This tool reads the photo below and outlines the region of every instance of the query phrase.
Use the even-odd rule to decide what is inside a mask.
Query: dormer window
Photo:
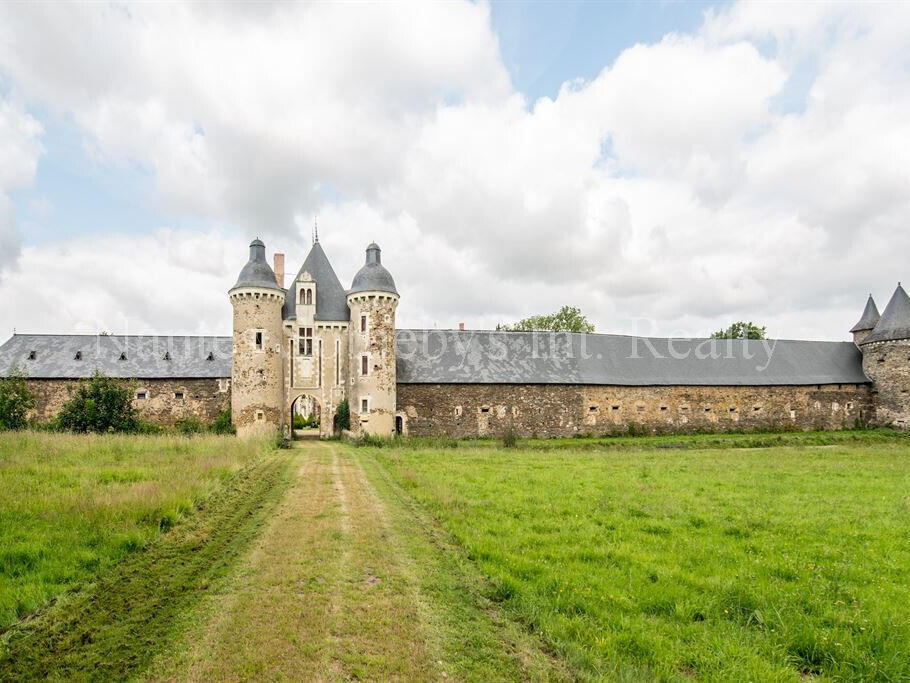
[[[209,353],[206,359],[208,361],[214,361],[214,356],[213,352],[209,352]]]
[[[36,360],[36,352],[34,351],[30,351],[28,356],[28,360]]]
[[[168,352],[166,352],[162,360],[169,361],[171,360],[170,353]]]
[[[81,351],[77,351],[74,357],[74,360],[79,361],[83,360],[82,359],[82,353]]]
[[[122,352],[120,355],[119,360],[121,361],[125,361],[127,360],[127,356],[125,352]]]

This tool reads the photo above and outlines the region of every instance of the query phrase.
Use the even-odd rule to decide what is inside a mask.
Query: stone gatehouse
[[[849,342],[651,338],[604,334],[398,329],[395,322],[399,293],[375,243],[367,246],[365,263],[345,289],[317,238],[295,276],[285,284],[284,255],[275,253],[272,268],[263,243],[257,238],[229,296],[233,309],[232,337],[31,335],[18,333],[0,347],[0,375],[16,367],[25,372],[38,399],[37,419],[52,419],[77,382],[97,372],[133,380],[136,406],[144,417],[167,425],[190,416],[209,422],[230,406],[238,434],[245,437],[287,429],[302,405],[319,418],[320,434],[330,436],[337,405],[348,400],[353,433],[473,436],[495,436],[511,430],[521,435],[565,436],[625,431],[660,432],[770,428],[833,429],[864,423],[907,428],[910,420],[910,299],[899,284],[881,316],[871,295]]]

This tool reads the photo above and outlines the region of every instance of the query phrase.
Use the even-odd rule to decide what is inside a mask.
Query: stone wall
[[[146,398],[132,401],[142,418],[161,425],[172,426],[179,420],[190,417],[196,418],[207,424],[212,423],[220,413],[230,408],[231,392],[229,379],[146,379],[130,382],[135,392],[145,392]],[[80,380],[40,379],[28,379],[27,383],[30,391],[36,396],[36,406],[33,417],[42,422],[48,422],[55,418],[64,404],[72,395]],[[184,394],[182,399],[175,397],[179,393]]]
[[[874,382],[872,391],[875,408],[874,423],[881,425],[888,425],[903,429],[910,429],[910,340],[893,342],[882,342],[862,345],[864,371]]]
[[[853,427],[857,421],[871,417],[871,390],[868,384],[748,387],[650,386],[646,387],[562,385],[398,384],[398,410],[405,415],[407,433],[412,435],[497,436],[511,429],[522,436],[570,436],[580,433],[603,434],[628,431],[632,424],[637,431],[654,432],[723,431],[733,429],[751,430],[775,428],[811,429]]]

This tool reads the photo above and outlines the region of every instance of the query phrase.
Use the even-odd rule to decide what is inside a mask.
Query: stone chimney
[[[460,322],[459,325],[459,331],[464,331],[465,329],[465,324],[464,322]]]
[[[274,270],[278,286],[283,289],[285,288],[284,280],[285,274],[285,254],[276,252],[274,255]]]

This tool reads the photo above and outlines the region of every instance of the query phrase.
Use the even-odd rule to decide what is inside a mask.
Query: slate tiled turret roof
[[[253,287],[271,289],[279,289],[275,274],[265,257],[265,244],[257,238],[250,245],[250,255],[249,260],[243,268],[233,289],[241,287]]]
[[[111,377],[128,378],[231,378],[232,337],[173,336],[67,335],[36,335],[16,334],[0,347],[0,376],[6,376],[15,365],[29,377],[38,378],[77,379],[91,377],[96,371]]]
[[[897,287],[874,329],[862,343],[863,345],[876,342],[910,339],[910,299],[899,282]]]
[[[313,245],[298,273],[287,290],[286,299],[283,314],[285,320],[296,319],[296,282],[302,273],[307,272],[316,284],[315,319],[323,321],[346,321],[350,319],[350,311],[347,303],[345,290],[341,284],[318,240]]]
[[[388,292],[398,295],[393,278],[386,268],[381,263],[381,248],[374,242],[369,245],[366,250],[366,263],[358,272],[353,279],[349,294],[369,291]]]
[[[863,331],[873,330],[881,317],[871,294],[870,294],[863,312],[859,321],[851,328],[850,332],[853,333]]]

